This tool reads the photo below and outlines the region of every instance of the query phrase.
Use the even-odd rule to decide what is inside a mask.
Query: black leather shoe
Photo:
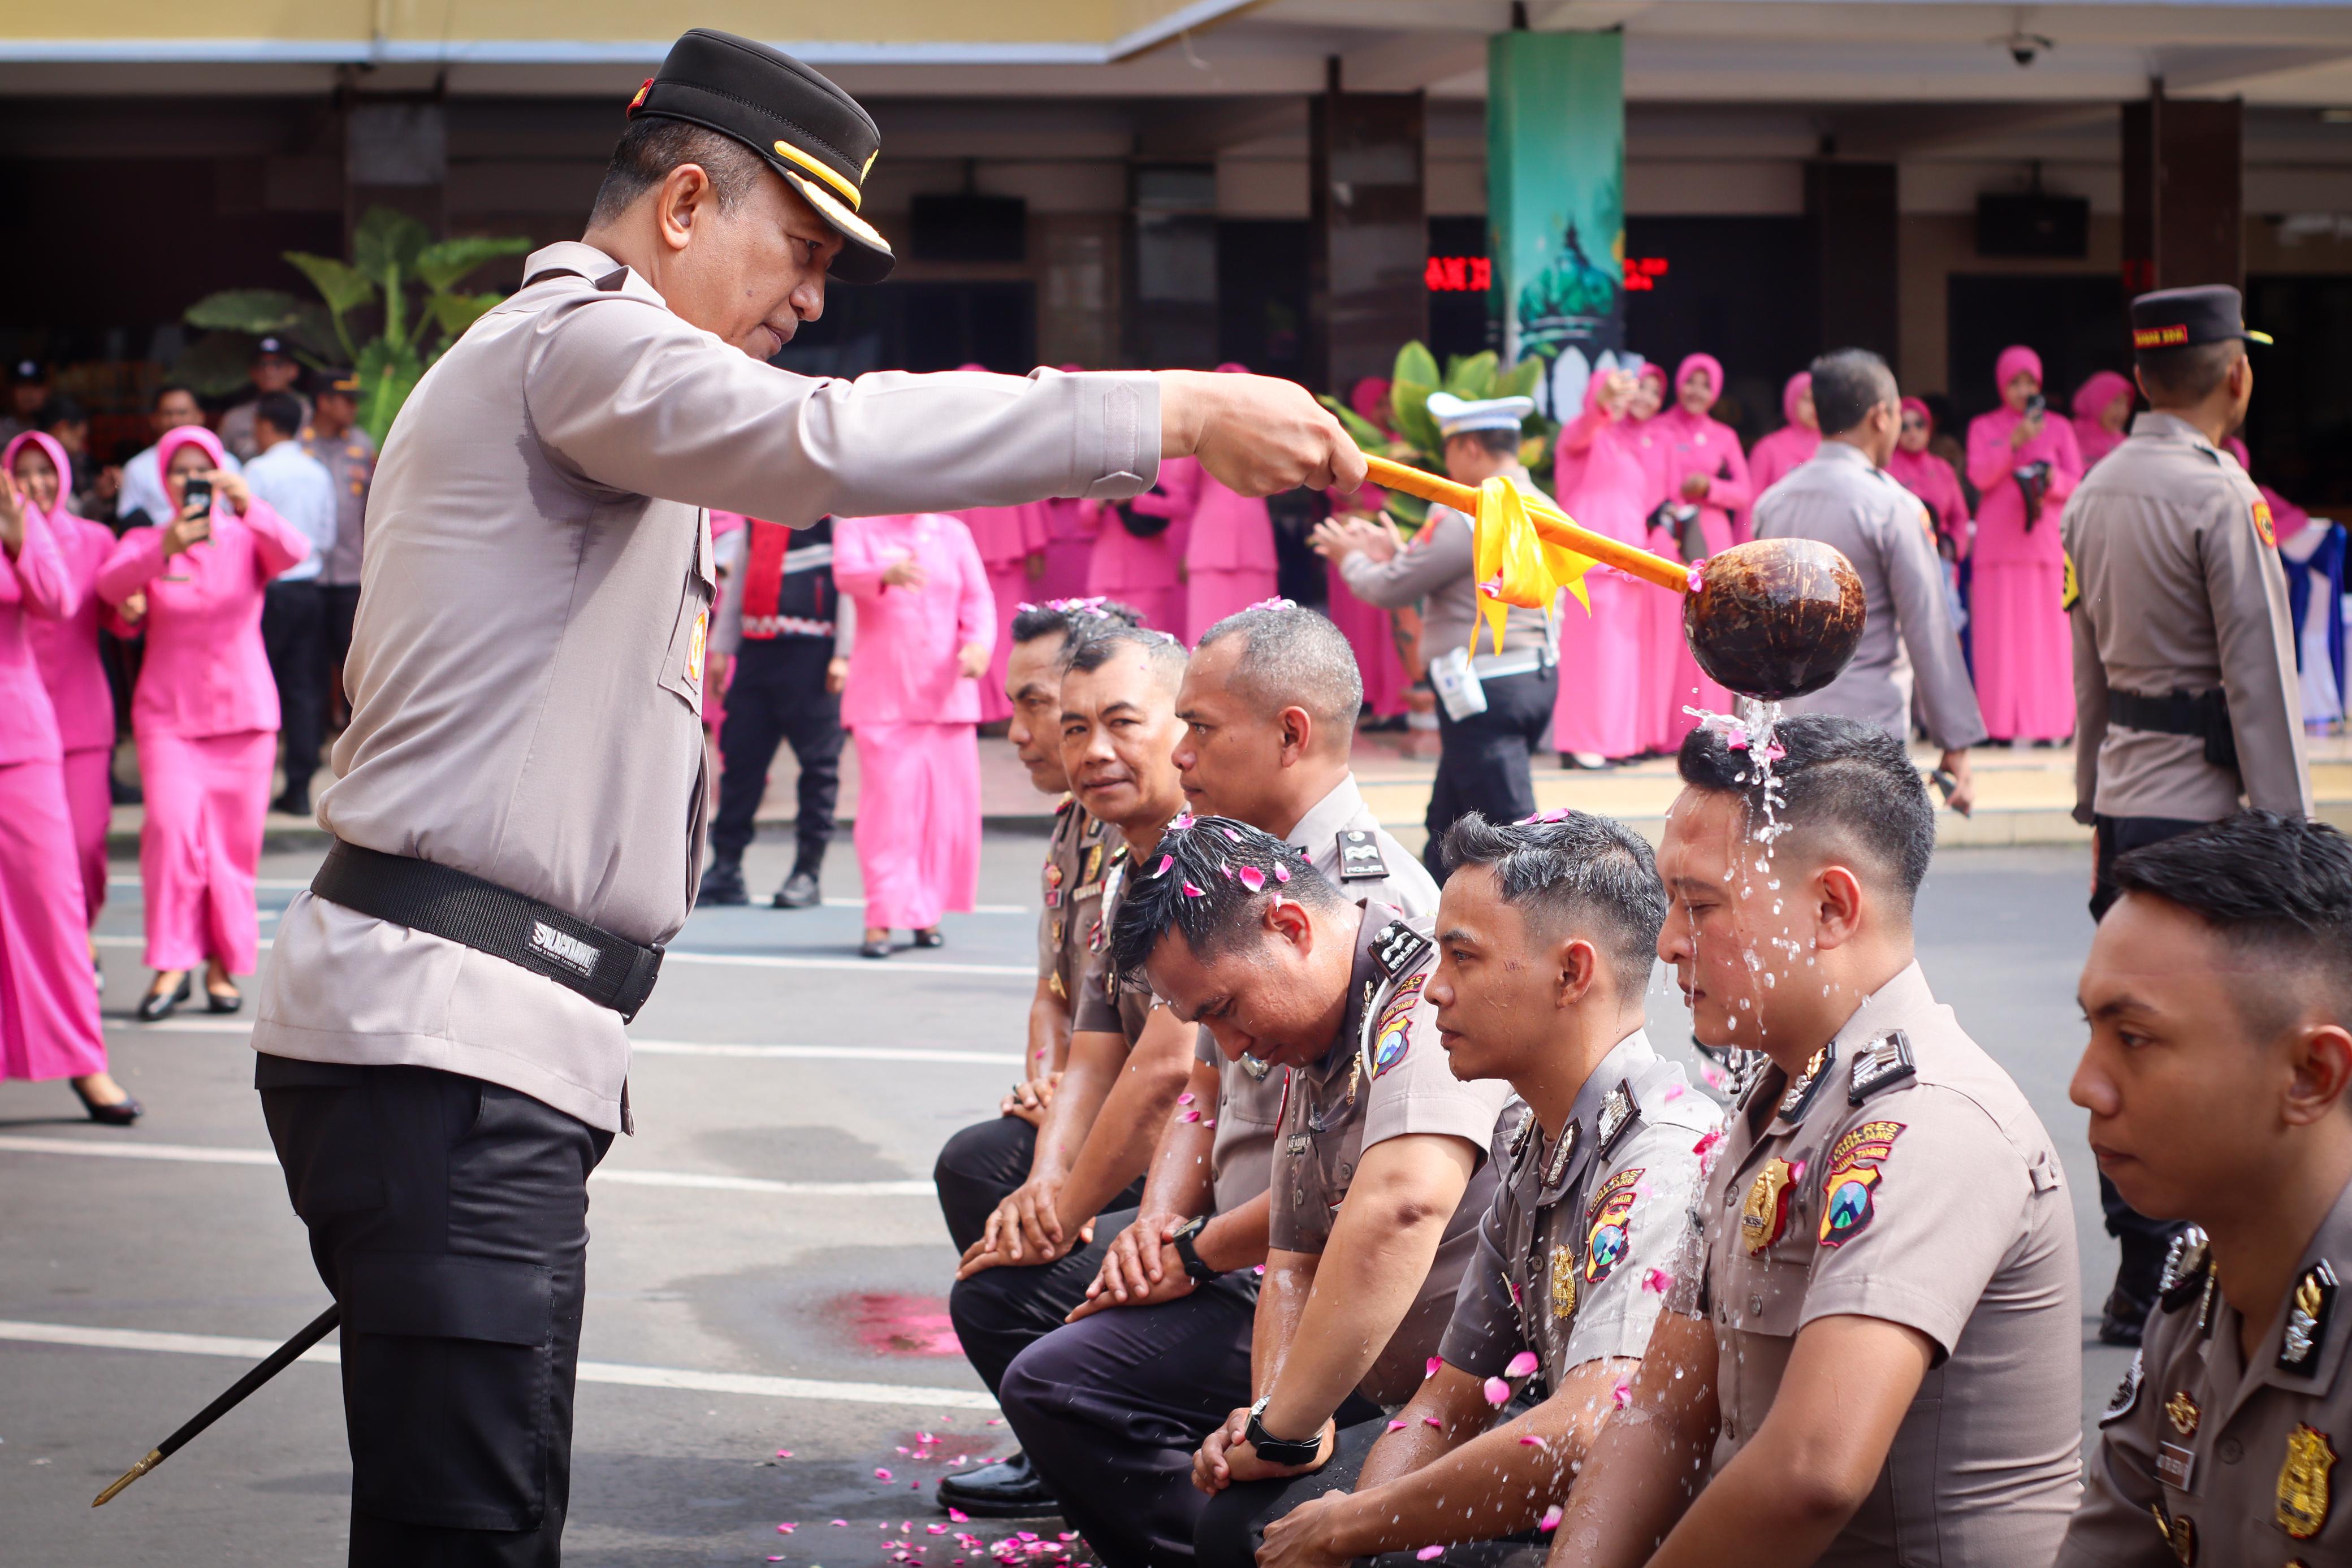
[[[2105,1344],[2137,1346],[2142,1343],[2144,1325],[2149,1309],[2147,1303],[2140,1302],[2118,1287],[2112,1291],[2103,1307],[2098,1337]]]
[[[945,939],[942,932],[936,927],[916,930],[913,935],[914,945],[919,948],[937,948],[945,946]]]
[[[172,1016],[181,1003],[187,1001],[193,996],[193,978],[191,974],[184,973],[176,989],[167,992],[150,991],[141,1001],[135,1014],[142,1021],[161,1021]]]
[[[289,789],[270,802],[270,810],[285,815],[306,818],[314,815],[313,809],[306,790],[299,793]]]
[[[772,906],[782,909],[797,909],[815,906],[823,901],[817,876],[804,870],[795,870],[772,897]]]
[[[232,985],[230,990],[225,993],[215,991],[208,984],[205,989],[206,1011],[215,1014],[233,1014],[240,1010],[242,1000],[241,993]]]
[[[879,940],[863,943],[859,950],[861,956],[871,959],[886,959],[891,956],[893,949],[887,936]]]
[[[714,861],[702,878],[697,902],[705,905],[743,905],[748,904],[748,894],[739,861],[720,859]]]
[[[91,1121],[104,1125],[125,1126],[132,1124],[143,1113],[143,1106],[134,1098],[126,1096],[124,1100],[109,1104],[96,1103],[77,1084],[72,1086]]]
[[[938,1500],[943,1508],[954,1508],[977,1518],[1028,1518],[1057,1513],[1059,1506],[1038,1476],[1024,1453],[1016,1453],[1005,1460],[943,1477],[938,1488]]]

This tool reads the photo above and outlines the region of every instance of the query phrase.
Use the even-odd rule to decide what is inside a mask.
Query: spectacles
[[[1926,422],[1915,416],[1906,416],[1901,423],[1901,427],[1905,430],[1924,430],[1927,428]]]

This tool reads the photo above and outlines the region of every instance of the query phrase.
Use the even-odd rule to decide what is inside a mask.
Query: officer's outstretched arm
[[[1706,1319],[1670,1310],[1660,1312],[1623,1406],[1592,1441],[1558,1526],[1546,1568],[1630,1568],[1645,1561],[1702,1487],[1720,1425],[1717,1397],[1717,1345]]]

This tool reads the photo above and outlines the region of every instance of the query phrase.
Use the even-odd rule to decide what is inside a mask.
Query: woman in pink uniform
[[[1818,449],[1821,439],[1812,399],[1810,371],[1799,371],[1784,384],[1782,404],[1786,424],[1759,439],[1748,457],[1751,496],[1759,497],[1783,476],[1810,459]]]
[[[1404,714],[1412,678],[1399,650],[1395,622],[1391,612],[1359,599],[1347,587],[1337,565],[1326,560],[1327,595],[1326,612],[1347,638],[1355,653],[1365,688],[1364,713],[1372,716],[1388,717]],[[1349,403],[1355,413],[1384,433],[1388,430],[1391,382],[1384,378],[1363,378],[1350,390]],[[1334,517],[1357,516],[1377,520],[1389,503],[1386,491],[1369,484],[1351,494],[1329,490],[1326,497]]]
[[[1885,464],[1886,471],[1928,507],[1937,535],[1949,545],[1948,559],[1964,559],[1969,548],[1971,526],[1958,477],[1949,463],[1928,449],[1934,432],[1933,413],[1924,401],[1913,396],[1902,399],[1902,418],[1897,444]]]
[[[116,736],[113,699],[99,651],[100,601],[96,591],[97,574],[117,543],[105,525],[71,514],[59,476],[70,474],[69,459],[57,442],[42,433],[26,433],[0,451],[0,463],[36,507],[41,509],[77,601],[72,613],[59,619],[33,618],[26,626],[59,731],[65,785],[85,901],[85,928],[93,927],[107,897],[107,836],[111,819],[110,768]]]
[[[1125,504],[1138,519],[1132,528],[1115,502],[1081,501],[1080,521],[1091,530],[1094,544],[1088,568],[1086,595],[1117,600],[1135,607],[1145,626],[1175,634],[1182,630],[1185,590],[1180,576],[1185,541],[1182,517],[1171,516],[1167,497],[1156,488]],[[1161,472],[1163,481],[1171,466],[1163,462]]]
[[[2004,405],[1971,421],[1968,441],[1969,478],[1980,494],[1973,553],[1971,627],[1976,684],[1988,735],[1995,740],[2056,741],[2073,733],[2074,716],[2070,626],[2062,601],[2063,570],[2060,520],[2064,503],[2083,476],[2083,465],[2071,423],[2042,409],[2027,413],[2040,397],[2043,372],[2038,355],[2027,346],[2011,346],[1998,357],[1995,375]]]
[[[965,525],[982,563],[994,603],[996,632],[988,667],[979,688],[979,722],[992,723],[1010,718],[1013,710],[1003,690],[1009,660],[1011,623],[1021,603],[1040,595],[1048,531],[1043,505],[1025,504],[1009,507],[969,509],[952,514]]]
[[[2129,379],[2113,371],[2099,371],[2084,381],[2072,401],[2074,432],[2084,473],[2126,437],[2137,389]]]
[[[60,506],[54,494],[45,503],[23,495],[0,462],[0,1077],[32,1080],[68,1077],[92,1120],[127,1125],[142,1109],[108,1074],[103,1037],[85,946],[84,898],[63,779],[58,729],[26,630],[29,619],[60,619],[76,610],[79,597],[51,534],[47,516]]]
[[[1051,498],[1035,503],[1045,527],[1045,570],[1028,598],[1039,602],[1085,596],[1095,535],[1086,517],[1086,503],[1076,498]],[[1009,640],[1010,614],[1000,613],[1001,636]],[[1057,367],[1066,373],[1080,372],[1085,367],[1073,361]]]
[[[861,776],[854,837],[867,901],[862,955],[887,958],[892,927],[912,928],[918,947],[943,946],[939,922],[943,912],[970,912],[976,897],[981,821],[976,727],[981,711],[977,679],[985,673],[996,632],[995,606],[985,570],[967,528],[952,515],[919,514],[835,519],[835,575],[839,590],[857,601],[857,632],[842,701],[842,723],[853,732]]]
[[[1654,591],[1611,569],[1591,570],[1584,578],[1591,612],[1565,593],[1559,607],[1560,681],[1552,729],[1554,747],[1570,766],[1599,768],[1643,751],[1642,696],[1644,621],[1640,596]],[[1622,371],[1592,377],[1582,413],[1561,431],[1557,465],[1575,476],[1572,488],[1563,489],[1558,498],[1568,515],[1587,528],[1634,544],[1643,542],[1653,471],[1644,464],[1629,414],[1637,378]]]
[[[1710,556],[1753,538],[1748,509],[1754,497],[1749,468],[1736,432],[1710,413],[1724,387],[1724,371],[1715,356],[1694,352],[1678,364],[1675,378],[1675,402],[1657,419],[1661,497],[1674,507],[1695,506],[1706,555]],[[1653,721],[1649,749],[1672,750],[1698,722],[1683,711],[1687,706],[1729,713],[1730,695],[1701,673],[1682,632],[1682,606],[1676,594],[1645,593],[1643,609],[1651,625],[1651,659],[1667,673],[1661,703],[1645,700],[1645,717]],[[1651,546],[1676,559],[1687,559],[1678,528]]]
[[[273,770],[280,708],[259,629],[266,584],[309,555],[309,541],[224,468],[223,448],[209,429],[187,425],[167,433],[157,445],[158,463],[176,521],[127,531],[99,573],[100,596],[144,632],[147,645],[131,710],[145,804],[141,858],[147,963],[156,973],[138,1015],[150,1022],[167,1017],[192,994],[190,971],[205,961],[207,1009],[234,1013],[242,1000],[230,977],[253,971],[258,952],[255,881]],[[208,512],[189,504],[186,486],[200,477],[214,486]]]

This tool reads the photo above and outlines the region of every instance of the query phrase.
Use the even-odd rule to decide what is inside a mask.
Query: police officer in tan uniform
[[[1759,840],[1766,808],[1752,757],[1708,727],[1686,737],[1659,867],[1672,902],[1658,952],[1675,967],[1703,1042],[1761,1046],[1772,1063],[1735,1109],[1697,1207],[1699,1226],[1631,1390],[1628,1416],[1603,1429],[1557,1531],[1554,1564],[1875,1564],[1920,1559],[1952,1568],[2010,1568],[2050,1560],[2078,1496],[2080,1348],[2074,1222],[2058,1154],[2021,1092],[1936,999],[1914,957],[1910,912],[1935,844],[1935,816],[1902,743],[1874,725],[1817,714],[1780,721],[1771,839]]]
[[[353,710],[320,813],[340,841],[282,918],[253,1037],[266,1119],[342,1322],[342,1370],[353,1462],[353,1563],[557,1563],[568,1494],[572,1395],[584,1292],[586,1176],[626,1124],[627,1020],[646,998],[692,897],[706,800],[699,713],[714,578],[708,507],[783,521],[1137,493],[1166,454],[1190,453],[1239,491],[1360,482],[1362,465],[1336,421],[1295,386],[1215,373],[803,378],[765,363],[822,305],[825,280],[877,281],[892,265],[887,240],[856,212],[879,142],[871,117],[817,72],[759,43],[698,29],[639,91],[583,242],[551,245],[525,260],[523,288],[478,320],[421,381],[391,434],[370,495],[362,596],[347,674]]]
[[[1199,1533],[1203,1565],[1319,1568],[1447,1541],[1452,1563],[1540,1559],[1542,1517],[1567,1488],[1647,1343],[1700,1176],[1700,1151],[1719,1121],[1711,1100],[1691,1091],[1681,1067],[1658,1059],[1643,1030],[1643,1007],[1666,902],[1648,844],[1608,819],[1561,811],[1511,826],[1466,816],[1448,832],[1449,877],[1435,927],[1440,953],[1427,987],[1443,1045],[1457,1077],[1507,1079],[1522,1099],[1499,1123],[1491,1162],[1501,1176],[1431,1374],[1397,1416],[1344,1429],[1334,1462],[1245,1511],[1213,1504]]]
[[[2352,1436],[2352,1306],[2340,1294],[2352,1262],[2352,841],[2311,820],[2251,810],[2121,856],[2111,869],[2119,897],[2098,928],[2079,988],[2091,1035],[2071,1085],[2074,1102],[2090,1111],[2090,1146],[2135,1208],[2190,1222],[2167,1265],[2141,1347],[2102,1418],[2099,1442],[2085,1466],[2086,1492],[2056,1561],[2064,1568],[2352,1564],[2352,1503],[2340,1506],[2338,1464]]]
[[[353,371],[340,368],[324,372],[310,422],[299,436],[305,449],[327,469],[334,486],[337,503],[337,532],[320,575],[325,601],[326,652],[331,674],[331,709],[339,709],[343,702],[341,676],[353,629],[362,574],[365,509],[377,456],[374,441],[355,423],[361,382]]]
[[[2221,442],[2245,418],[2254,374],[2244,343],[2270,341],[2243,325],[2237,290],[2215,285],[2146,294],[2131,305],[2137,378],[2153,408],[2137,416],[2130,436],[2091,471],[2070,500],[2063,519],[2077,695],[2075,820],[2095,829],[2095,918],[2115,897],[2107,869],[2118,854],[2234,812],[2242,802],[2286,814],[2312,811],[2287,588],[2265,500]],[[2110,1343],[2136,1343],[2173,1229],[2132,1213],[2101,1176],[2107,1229],[2121,1240],[2121,1266],[2103,1312],[2101,1337]]]

